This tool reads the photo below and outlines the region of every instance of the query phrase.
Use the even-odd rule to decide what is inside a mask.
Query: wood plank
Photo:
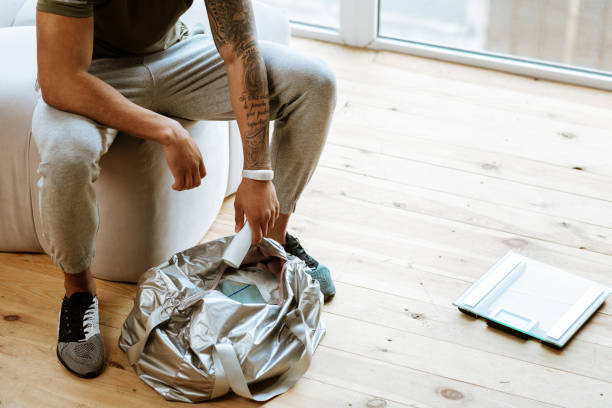
[[[458,312],[450,303],[509,248],[611,285],[612,171],[609,108],[612,97],[610,93],[385,52],[354,49],[296,39],[299,49],[310,50],[329,61],[337,73],[340,95],[334,126],[319,169],[305,192],[290,226],[311,254],[331,268],[339,290],[335,299],[324,308],[329,331],[308,373],[292,391],[264,405],[276,407],[380,407],[487,407],[610,406],[612,395],[612,309],[606,304],[562,351],[551,350],[534,341],[523,341],[495,330]],[[61,273],[45,255],[0,255],[0,316],[19,316],[0,320],[0,407],[43,406],[179,406],[165,402],[135,376],[116,343],[123,320],[131,308],[135,285],[99,281],[100,315],[109,366],[100,378],[89,382],[71,377],[55,359],[56,323],[62,290]],[[229,198],[204,241],[233,233],[233,206]],[[258,406],[234,396],[211,403],[213,407]]]
[[[610,365],[605,363],[612,358],[612,340],[609,335],[612,325],[612,316],[600,315],[589,321],[566,348],[561,351],[544,346],[537,341],[527,341],[487,326],[484,322],[461,313],[453,306],[438,306],[426,301],[412,299],[338,281],[336,285],[338,289],[338,301],[330,302],[325,309],[327,313],[359,320],[440,340],[444,340],[460,345],[519,360],[532,362],[539,365],[586,376],[609,382],[612,378]]]
[[[103,306],[104,308],[105,306],[105,305],[102,301],[101,303]],[[36,326],[39,326],[39,324],[36,324]],[[120,362],[117,364],[122,364]],[[113,359],[112,361],[114,361]]]
[[[402,70],[388,70],[373,74],[376,80],[364,82],[353,67],[342,68],[338,67],[337,73],[342,101],[350,100],[378,108],[397,108],[393,112],[448,119],[447,123],[472,124],[476,130],[485,128],[494,129],[499,133],[508,136],[518,129],[524,130],[527,134],[522,133],[514,136],[520,140],[526,140],[528,135],[548,136],[552,127],[557,127],[559,131],[574,131],[578,137],[570,139],[582,147],[595,146],[597,142],[607,143],[606,131],[611,126],[605,120],[606,105],[595,107],[582,105],[568,99],[556,99],[531,95],[523,92],[494,90],[477,84],[459,84],[421,75],[413,75]],[[377,89],[381,97],[368,99],[367,92]],[[473,131],[473,137],[484,139],[488,135]],[[538,139],[530,141],[539,143]]]
[[[407,302],[415,302],[427,310],[452,310],[452,316],[457,316],[457,311],[451,304],[476,279],[492,265],[495,260],[488,263],[479,259],[472,259],[455,254],[423,247],[408,247],[406,251],[413,256],[421,256],[419,262],[407,263],[391,258],[393,251],[381,254],[367,249],[370,242],[365,236],[344,244],[340,241],[321,239],[325,235],[338,236],[343,233],[337,230],[319,226],[300,216],[295,216],[294,230],[299,231],[301,237],[309,251],[331,268],[334,279],[341,284],[346,284],[354,290],[366,289],[375,293],[376,298],[364,303],[364,307],[381,304],[387,296],[392,295]],[[590,342],[612,348],[612,339],[609,335],[612,329],[612,316],[608,313],[609,308],[606,304],[576,337]],[[231,223],[227,216],[225,222],[219,220],[211,231],[214,237],[226,235]],[[466,265],[470,271],[457,275]],[[349,232],[339,238],[354,236]],[[435,267],[427,264],[434,261]],[[375,314],[376,318],[380,318],[381,314]],[[404,308],[396,305],[397,310]],[[451,324],[446,319],[444,324]]]
[[[366,104],[382,108],[380,112],[359,116],[359,120],[377,128],[370,134],[405,129],[433,139],[439,138],[455,144],[471,143],[480,148],[510,150],[512,154],[533,155],[540,160],[543,155],[554,162],[569,168],[580,166],[590,171],[604,166],[609,176],[610,165],[606,154],[599,149],[609,143],[610,125],[606,118],[606,110],[612,100],[606,93],[575,87],[547,85],[558,92],[544,96],[538,103],[547,110],[536,115],[533,108],[533,81],[511,75],[492,73],[497,77],[514,80],[514,85],[528,83],[519,89],[509,88],[511,92],[505,92],[506,88],[492,90],[490,84],[475,83],[473,79],[474,69],[469,68],[472,75],[471,80],[444,81],[445,71],[420,70],[416,75],[413,61],[427,60],[411,58],[396,58],[403,61],[410,60],[409,64],[384,71],[385,65],[378,63],[381,57],[392,58],[392,53],[374,53],[358,60],[361,64],[347,63],[346,58],[358,52],[350,50],[330,50],[326,57],[338,74],[342,107],[346,102]],[[576,112],[576,103],[581,103],[585,95],[597,97],[597,103],[584,107],[583,111],[596,116],[601,127],[592,128],[596,121],[581,114],[568,121],[562,116],[568,112]],[[355,70],[362,69],[364,65],[375,75],[380,72],[382,82],[363,81],[362,75]],[[385,120],[385,111],[402,114],[407,120]],[[400,86],[407,81],[416,88],[408,91]],[[488,71],[482,69],[482,76],[491,75]],[[457,65],[447,64],[451,72]],[[600,111],[593,110],[594,106],[604,109]],[[457,88],[459,82],[465,88]],[[499,80],[504,84],[509,81]],[[438,120],[443,115],[444,121]],[[591,162],[596,157],[597,163]]]
[[[585,107],[601,108],[609,105],[612,95],[608,92],[583,86],[567,84],[546,80],[535,80],[531,77],[524,76],[465,65],[439,61],[433,59],[414,57],[387,51],[380,51],[372,58],[372,62],[401,70],[426,74],[436,78],[442,77],[449,80],[471,83],[477,83],[488,88],[493,92],[497,92],[501,90],[511,90],[523,95],[535,95],[552,99],[561,102],[577,103]],[[311,42],[311,46],[325,46],[325,42],[317,44]]]
[[[344,196],[309,190],[309,194],[300,201],[301,212],[295,214],[294,219],[297,225],[298,220],[307,220],[313,227],[326,226],[333,230],[342,229],[351,232],[353,237],[336,241],[350,244],[356,244],[371,251],[388,254],[397,260],[428,267],[434,266],[412,261],[418,254],[408,250],[406,245],[418,244],[446,250],[451,253],[461,254],[462,258],[457,264],[466,264],[469,258],[485,260],[485,265],[490,265],[510,249],[537,256],[542,260],[557,266],[574,270],[586,277],[598,278],[604,284],[612,284],[612,277],[608,273],[612,264],[612,260],[608,255],[529,238],[518,238],[512,234],[471,225],[410,212],[397,207],[383,207],[363,201],[354,200]],[[475,278],[474,272],[467,272],[466,268],[461,268],[455,263],[449,269],[454,270],[451,275],[466,279]],[[332,233],[318,235],[324,241]],[[460,270],[466,270],[466,274],[456,273]],[[437,265],[441,261],[434,261]]]
[[[299,47],[302,51],[321,56],[334,67],[342,66],[359,65],[368,71],[375,70],[381,66],[385,66],[399,70],[405,73],[416,73],[434,78],[480,85],[496,92],[506,90],[517,92],[521,95],[536,95],[553,99],[561,102],[568,101],[590,107],[604,107],[609,105],[611,96],[608,92],[586,87],[545,80],[535,80],[531,77],[524,76],[471,66],[387,51],[365,50],[352,47],[337,47],[333,44],[301,38],[293,38],[293,47]],[[448,87],[448,91],[452,93],[453,87]]]
[[[122,398],[118,400],[104,398],[98,401],[91,401],[96,395],[87,394],[85,399],[80,392],[87,392],[80,387],[73,387],[74,378],[68,377],[68,381],[61,381],[58,388],[43,386],[33,382],[25,382],[18,380],[4,381],[0,383],[0,406],[8,408],[55,407],[73,406],[82,408],[89,407],[117,407],[116,403],[133,407],[179,407],[185,404],[166,402],[143,383],[139,382],[136,388],[132,388],[133,398]],[[377,396],[357,391],[337,387],[307,378],[302,378],[291,391],[268,402],[264,406],[272,408],[277,407],[308,408],[315,406],[335,408],[357,407],[385,403],[384,407],[393,408],[408,408],[416,406],[402,404]],[[223,408],[245,407],[258,407],[262,404],[247,401],[238,397],[232,396],[222,398],[213,402],[206,402],[207,406]],[[109,367],[115,377],[135,376],[133,374],[124,374],[118,367]],[[64,392],[67,388],[71,392]]]
[[[418,407],[427,408],[424,404],[416,404],[412,403],[409,405],[390,400],[381,395],[373,395],[352,389],[339,387],[309,378],[303,377],[290,392],[277,397],[262,405],[268,408],[284,407],[301,408],[324,407],[336,408],[359,407],[374,407],[381,406],[387,408],[413,408]]]
[[[2,407],[33,406],[70,406],[85,403],[93,407],[114,407],[127,404],[138,407],[161,406],[178,406],[179,404],[166,402],[136,377],[117,345],[118,331],[131,307],[136,285],[97,281],[100,299],[101,326],[107,353],[107,366],[103,375],[95,380],[83,380],[72,376],[57,362],[54,351],[56,339],[55,326],[62,292],[60,275],[52,276],[47,273],[55,268],[46,255],[16,255],[0,254],[0,261],[12,292],[1,290],[0,307],[0,316],[16,316],[16,318],[0,320],[0,371],[3,379],[0,383],[0,403]],[[365,404],[380,401],[383,397],[332,386],[315,380],[303,379],[293,391],[265,405],[273,407],[305,407],[316,406],[345,407],[349,404]],[[215,407],[253,407],[261,405],[234,396],[206,404]],[[38,267],[31,274],[17,269],[5,268],[7,259],[18,258],[22,266],[25,257]],[[400,408],[408,406],[387,400],[387,406]],[[43,294],[38,291],[39,284],[52,289]],[[92,384],[103,388],[98,392],[89,392]],[[112,398],[103,397],[105,392],[114,393]],[[23,298],[29,298],[30,302],[24,305]],[[45,381],[45,377],[54,378],[53,382]],[[113,388],[126,390],[118,393]],[[45,403],[39,404],[43,395]]]
[[[360,228],[351,225],[338,214],[305,216],[296,216],[293,227],[317,256],[333,267],[339,280],[351,278],[351,283],[395,294],[409,293],[423,300],[430,296],[433,304],[448,304],[455,300],[466,288],[483,274],[510,249],[515,250],[532,257],[566,269],[581,276],[609,285],[612,278],[609,273],[610,265],[605,263],[605,259],[589,260],[587,256],[596,254],[526,238],[517,238],[509,234],[483,230],[472,230],[470,226],[455,225],[451,222],[439,223],[435,220],[424,220],[412,215],[395,216],[390,212],[388,219],[378,219],[377,227],[372,227],[367,234],[360,234]],[[415,232],[415,236],[407,237],[391,232],[387,223],[395,223]],[[606,303],[599,312],[612,314],[612,305]],[[367,215],[360,218],[355,217],[355,224],[363,223]],[[379,274],[385,276],[385,282],[379,282]],[[427,236],[438,237],[436,241],[427,240]],[[418,282],[425,282],[426,289],[419,287]],[[361,270],[360,274],[355,274],[354,269]]]
[[[335,168],[394,182],[408,186],[425,188],[462,197],[467,197],[491,203],[523,209],[537,213],[551,215],[612,228],[612,202],[605,201],[505,180],[485,175],[469,173],[462,171],[375,153],[352,148],[328,144],[323,154],[323,167]]]
[[[428,274],[400,264],[384,255],[369,254],[352,246],[341,247],[330,241],[317,244],[308,235],[300,234],[310,251],[330,266],[338,287],[338,301],[327,305],[330,312],[381,324],[396,328],[405,329],[404,323],[408,324],[409,329],[427,336],[431,335],[428,330],[433,327],[431,321],[438,322],[436,338],[455,338],[460,334],[465,337],[465,344],[476,344],[491,352],[499,349],[501,353],[519,359],[523,356],[541,364],[573,372],[588,373],[592,376],[605,380],[612,378],[610,368],[605,368],[601,371],[593,369],[592,356],[599,355],[604,359],[609,359],[612,340],[609,335],[612,330],[612,316],[599,313],[578,333],[571,344],[578,342],[594,343],[605,348],[579,345],[572,347],[571,357],[557,358],[557,353],[547,348],[541,349],[537,342],[526,343],[511,336],[486,328],[483,322],[473,322],[455,309],[450,303],[469,286],[470,282]],[[493,337],[485,337],[483,329]],[[535,350],[535,355],[529,354],[528,350]]]
[[[437,140],[427,136],[432,133],[454,133],[459,130],[455,121],[450,124],[410,114],[406,115],[391,109],[372,108],[359,103],[354,103],[349,100],[336,113],[330,143],[346,147],[358,148],[370,152],[412,160],[518,182],[548,189],[552,189],[612,201],[612,174],[605,175],[595,174],[590,171],[590,163],[584,163],[568,152],[576,149],[568,144],[565,156],[556,150],[555,158],[567,157],[567,161],[562,166],[507,153],[502,145],[493,151],[485,150],[472,140],[463,144],[463,140],[474,138],[469,135],[460,138],[456,137],[451,140]],[[465,133],[476,133],[472,124],[465,124]],[[370,121],[370,117],[377,117],[385,125]],[[424,128],[427,134],[421,134]],[[612,140],[608,145],[612,148]]]
[[[106,310],[107,309],[107,305],[105,302],[104,298],[101,300],[101,304],[102,310]],[[335,332],[341,333],[346,332],[345,328],[336,328]],[[34,325],[34,326],[39,327],[41,326],[41,321],[33,321]],[[123,365],[121,361],[116,361],[115,360],[119,359],[116,359],[112,361],[115,361],[114,365],[115,364]],[[50,330],[48,331],[52,331],[53,326],[53,322],[48,325],[50,326]],[[48,319],[46,320],[48,321],[52,321],[52,318]],[[124,286],[128,286],[126,285],[121,285]]]
[[[348,203],[352,200],[369,203],[388,208],[397,208],[398,210],[432,216],[442,219],[456,221],[467,224],[560,244],[580,249],[608,254],[612,254],[612,229],[543,213],[535,214],[528,210],[497,204],[420,187],[415,187],[370,177],[365,177],[343,169],[324,167],[317,169],[317,182],[309,189],[307,194],[325,195],[332,197],[346,197]]]
[[[107,347],[111,344],[116,344],[116,332],[111,335],[103,328],[103,336],[107,349],[110,366],[98,377],[94,381],[75,377],[60,365],[55,355],[55,335],[48,335],[50,341],[43,343],[30,340],[35,335],[29,335],[27,340],[21,338],[0,336],[0,343],[4,352],[0,356],[0,364],[10,370],[0,386],[0,391],[12,384],[24,384],[22,391],[7,397],[3,391],[2,397],[8,405],[22,403],[24,395],[34,392],[38,394],[47,394],[47,403],[41,406],[61,406],[68,401],[70,406],[78,406],[79,402],[94,407],[114,407],[126,405],[140,407],[161,406],[159,407],[175,406],[179,404],[168,402],[154,392],[133,373],[125,361],[111,351],[118,346]],[[259,405],[237,397],[230,397],[225,401],[209,403],[213,407],[254,407]]]
[[[450,308],[437,308],[425,302],[420,302],[340,283],[338,285],[345,290],[339,290],[343,299],[341,303],[333,302],[327,308],[333,313],[373,323],[377,323],[440,340],[451,339],[458,344],[470,347],[479,344],[478,349],[498,354],[498,349],[505,350],[501,355],[524,360],[526,355],[531,356],[538,364],[574,373],[579,373],[604,380],[612,378],[612,364],[597,364],[594,368],[591,360],[595,358],[601,363],[607,360],[612,360],[612,350],[603,348],[590,344],[582,344],[571,349],[572,353],[560,361],[557,357],[559,353],[545,349],[542,356],[526,354],[525,346],[522,341],[513,341],[495,332],[488,338],[482,331],[482,327],[473,327],[465,316]],[[135,292],[135,286],[127,284],[111,284],[101,281],[100,289],[110,293],[101,300],[101,325],[119,329],[131,307],[133,295],[123,296],[127,288]],[[3,315],[18,315],[22,299],[29,296],[28,292],[20,290],[11,294],[14,299],[10,300],[3,299]],[[592,330],[590,326],[582,332],[600,329],[601,335],[612,347],[612,341],[608,335],[612,326],[612,318],[608,318],[603,326],[598,318]],[[14,284],[24,280],[21,272],[6,270],[6,278],[9,287],[26,287]],[[49,311],[45,321],[37,320],[29,322],[36,326],[47,325],[49,330],[53,331],[55,311]],[[59,303],[59,297],[49,296],[48,298],[40,297],[40,301],[50,304]],[[381,306],[390,302],[394,305],[381,313]],[[377,305],[375,310],[364,309],[363,305]],[[401,322],[409,323],[408,328],[403,324],[397,325]],[[360,309],[360,313],[353,312],[356,307]],[[409,303],[411,312],[406,312]],[[38,274],[35,282],[40,282]],[[412,316],[416,313],[416,319]]]
[[[104,341],[107,346],[107,360],[109,365],[103,374],[95,380],[96,386],[93,390],[89,385],[90,381],[80,379],[75,382],[73,377],[56,362],[53,350],[55,345],[54,320],[38,315],[39,306],[34,303],[23,305],[18,320],[0,321],[0,329],[2,333],[8,332],[10,336],[0,336],[1,349],[0,366],[19,364],[13,371],[14,375],[40,385],[44,391],[62,390],[68,383],[76,400],[84,397],[96,401],[104,401],[98,406],[115,406],[123,401],[131,401],[138,399],[139,404],[155,403],[161,406],[171,405],[169,403],[159,404],[160,398],[134,376],[128,365],[124,354],[117,346],[116,340],[119,335],[119,330],[113,327],[103,326],[102,330]],[[393,368],[411,383],[440,382],[448,387],[461,388],[466,395],[477,401],[490,398],[497,401],[513,401],[531,406],[530,401],[518,397],[495,393],[481,387],[468,385],[445,379],[436,379],[428,374],[401,368]],[[401,404],[410,404],[418,400],[411,395],[416,394],[428,403],[438,400],[452,394],[450,390],[440,394],[410,388],[396,390],[389,398]],[[346,377],[341,381],[329,381],[327,377],[321,379],[313,369],[307,376],[320,384],[329,383],[348,390],[359,392],[362,388],[355,385],[364,380],[361,372],[356,371],[356,378],[347,384]],[[247,407],[254,406],[251,402],[233,397],[231,406]],[[340,358],[348,360],[347,364],[356,364],[360,362],[351,353],[341,353]],[[382,376],[376,382],[381,391],[387,392],[387,383]],[[104,307],[106,297],[113,294],[100,291],[100,308]],[[104,398],[105,393],[110,393],[121,384],[121,391],[113,394],[111,398]],[[46,367],[36,371],[32,365]],[[45,377],[52,377],[53,381],[44,381]],[[228,406],[221,402],[212,406]],[[44,314],[51,315],[54,311],[48,310]],[[326,372],[325,363],[319,366]],[[331,350],[330,354],[337,355],[337,351]],[[0,314],[5,315],[6,310],[0,310]],[[381,365],[377,362],[371,363],[375,365]],[[317,353],[315,360],[320,359]],[[501,406],[496,402],[493,406]],[[11,356],[7,361],[5,356]]]
[[[363,390],[368,389],[379,395],[385,395],[389,399],[410,405],[434,407],[450,407],[455,406],[496,408],[507,407],[525,408],[530,407],[549,407],[553,405],[508,394],[494,391],[473,384],[460,382],[411,369],[322,346],[317,351],[316,357],[306,377],[316,377],[324,382],[351,389]]]
[[[334,203],[332,198],[318,195],[305,197],[300,204],[300,211],[292,219],[292,230],[297,232],[310,252],[332,269],[335,279],[344,282],[418,300],[428,301],[436,305],[449,305],[505,253],[511,249],[566,269],[583,276],[610,284],[608,256],[591,253],[598,258],[587,263],[587,252],[526,238],[517,238],[509,234],[454,224],[431,217],[422,217],[412,214],[402,215],[397,208],[383,209],[371,205],[358,203],[342,204]],[[233,225],[233,218],[218,219],[227,232]],[[368,226],[367,220],[372,218],[371,208],[376,208],[377,226]],[[598,313],[612,314],[612,305],[607,301]],[[398,234],[402,230],[419,232],[415,237]],[[301,215],[302,211],[313,216]],[[481,244],[474,248],[474,242]]]
[[[503,77],[516,77],[516,81],[523,81],[524,87],[493,87],[485,82],[480,82],[478,74],[483,70],[474,70],[471,80],[458,80],[446,77],[443,73],[414,70],[411,61],[400,67],[391,65],[378,63],[382,54],[375,51],[363,53],[359,50],[348,48],[336,49],[323,45],[317,49],[318,56],[324,58],[336,71],[338,77],[377,88],[378,91],[370,95],[379,95],[381,90],[393,89],[404,92],[405,101],[412,101],[412,98],[437,98],[440,105],[452,100],[460,101],[465,105],[474,105],[486,111],[490,107],[500,110],[522,113],[535,117],[546,117],[553,113],[555,119],[575,124],[589,124],[607,129],[609,125],[605,118],[605,113],[612,99],[612,95],[606,91],[589,90],[585,93],[598,94],[592,99],[597,99],[596,103],[585,103],[585,98],[572,98],[572,93],[577,87],[561,85],[556,94],[549,95],[545,93],[531,92],[526,84],[534,82],[509,74],[499,74]],[[364,72],[367,72],[367,81],[364,81]]]
[[[612,318],[604,315],[598,319],[593,319],[577,336],[573,343],[581,342],[562,353],[541,346],[535,342],[525,342],[503,333],[488,329],[482,324],[474,328],[472,321],[454,309],[436,306],[424,301],[413,301],[407,297],[390,296],[386,293],[342,283],[338,283],[340,302],[332,302],[328,307],[329,312],[379,324],[383,323],[395,328],[402,322],[408,324],[411,332],[416,332],[428,337],[433,335],[437,339],[451,339],[455,343],[486,350],[491,353],[498,353],[519,360],[529,360],[545,366],[595,377],[607,382],[612,376],[611,367],[597,373],[593,371],[594,361],[599,361],[598,367],[609,365],[604,362],[612,358],[610,347],[612,343],[608,334],[612,328]],[[379,269],[376,280],[391,280],[397,287],[406,288],[403,282],[391,279]],[[371,273],[375,264],[369,264],[360,269],[353,269],[350,274],[351,278],[360,273]],[[597,344],[588,344],[589,340],[599,343],[607,344],[602,347]],[[356,265],[362,264],[364,259],[357,259]],[[436,334],[432,333],[431,328],[435,328]],[[373,284],[373,289],[381,289]],[[339,333],[345,333],[343,328]]]
[[[344,317],[326,314],[325,321],[329,329],[323,344],[327,347],[358,355],[364,358],[390,363],[394,366],[410,368],[467,383],[476,384],[486,388],[532,399],[555,405],[572,407],[583,406],[604,408],[612,405],[612,382],[599,380],[544,367],[532,363],[498,355],[455,344],[451,341],[439,340],[389,328],[382,328],[378,325]],[[607,362],[611,361],[612,350],[607,349]],[[602,352],[598,357],[605,357]]]
[[[391,136],[400,136],[404,132],[412,136],[430,141],[512,155],[565,168],[581,167],[594,174],[611,175],[612,167],[606,159],[606,153],[599,148],[609,145],[610,141],[603,136],[590,140],[593,133],[610,134],[610,128],[595,131],[588,125],[564,124],[556,119],[553,112],[548,119],[534,120],[519,114],[505,113],[501,114],[496,110],[488,112],[481,107],[474,107],[468,110],[459,102],[445,108],[434,103],[426,104],[421,100],[412,102],[405,100],[401,91],[390,89],[384,92],[385,98],[381,100],[371,98],[372,93],[377,91],[377,87],[363,86],[340,80],[340,91],[344,97],[340,99],[337,111],[354,106],[358,107],[368,113],[355,120],[355,124],[371,130],[371,135]],[[395,119],[387,120],[390,116]]]

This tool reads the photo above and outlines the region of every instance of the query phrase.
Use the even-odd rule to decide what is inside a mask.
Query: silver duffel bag
[[[307,267],[301,260],[285,252],[281,245],[272,240],[264,239],[259,245],[251,247],[240,268],[232,268],[223,263],[222,254],[233,237],[224,237],[175,254],[168,262],[148,270],[140,279],[134,305],[122,328],[119,345],[140,378],[168,400],[188,402],[200,402],[221,396],[232,390],[240,396],[258,401],[265,401],[288,390],[303,376],[310,364],[312,355],[325,333],[321,318],[323,299],[318,283],[305,272]],[[227,292],[239,287],[234,293]]]

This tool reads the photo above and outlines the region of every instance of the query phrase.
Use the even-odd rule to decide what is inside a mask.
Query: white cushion
[[[204,0],[194,0],[192,5],[179,19],[186,24],[190,31],[194,29],[198,25],[202,25],[206,33],[210,33],[210,28],[204,4]]]
[[[38,251],[40,247],[34,229],[28,184],[29,177],[27,164],[29,136],[33,111],[37,98],[35,90],[36,64],[35,27],[11,28],[0,28],[0,45],[3,61],[11,61],[0,65],[0,125],[0,184],[0,250],[11,251]]]
[[[24,0],[0,0],[1,5],[0,10],[0,27],[7,27],[12,26],[16,15],[18,11],[24,2]]]
[[[34,26],[36,22],[36,6],[37,0],[26,0],[22,6],[17,13],[13,25],[16,26]]]

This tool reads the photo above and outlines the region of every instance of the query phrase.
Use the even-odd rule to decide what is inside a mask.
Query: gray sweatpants
[[[94,255],[95,239],[99,221],[97,204],[93,185],[100,172],[99,161],[109,148],[117,134],[115,129],[108,128],[88,118],[56,109],[48,105],[41,99],[34,112],[32,132],[41,157],[41,162],[38,170],[41,220],[44,237],[48,241],[51,255],[55,263],[66,273],[80,273],[88,267]],[[269,88],[271,120],[276,121],[270,145],[272,166],[275,172],[274,182],[282,214],[292,213],[305,186],[313,174],[326,139],[336,99],[335,78],[328,66],[320,60],[302,55],[288,48],[271,43],[261,42],[260,49],[266,64]],[[163,51],[142,57],[95,59],[88,71],[108,83],[134,103],[162,114],[194,120],[234,120],[225,68],[210,35],[196,34]]]

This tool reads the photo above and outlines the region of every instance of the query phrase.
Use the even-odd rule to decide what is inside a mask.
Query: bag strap
[[[305,347],[297,363],[292,365],[290,369],[280,376],[274,383],[258,393],[252,394],[249,388],[235,351],[231,344],[223,343],[216,344],[213,353],[213,359],[215,363],[216,378],[214,394],[220,394],[224,388],[227,392],[227,384],[237,395],[257,401],[266,401],[289,390],[305,373],[310,365],[313,354],[313,341],[301,310],[296,309],[286,315],[285,323],[294,335],[302,342]]]
[[[170,313],[162,313],[167,310],[163,308],[156,308],[149,316],[147,320],[144,334],[140,336],[140,340],[128,347],[125,351],[129,364],[134,365],[142,352],[151,333],[154,329],[166,321],[170,320]]]

